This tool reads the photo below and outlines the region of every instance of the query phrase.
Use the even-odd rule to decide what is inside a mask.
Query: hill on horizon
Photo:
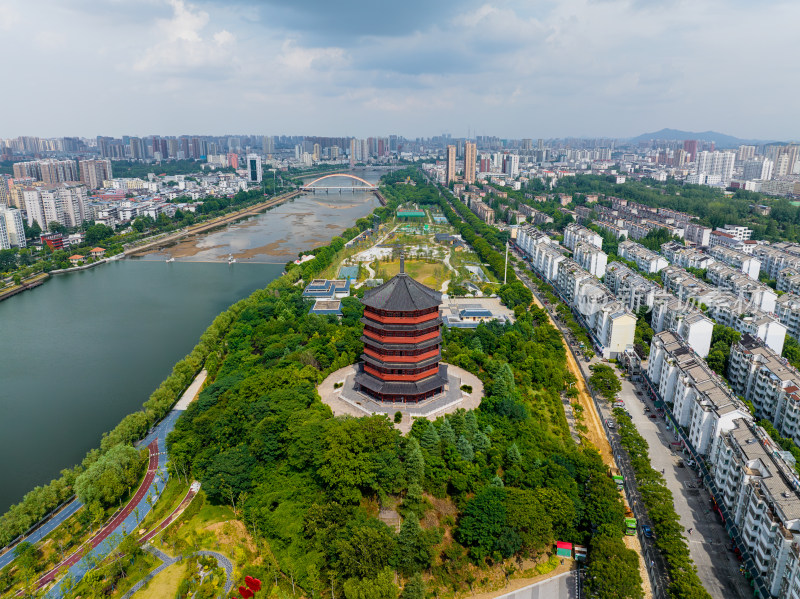
[[[647,133],[631,138],[631,141],[636,143],[653,139],[666,140],[687,140],[694,139],[704,141],[713,141],[718,147],[725,148],[732,148],[744,144],[752,144],[765,143],[765,140],[751,140],[738,138],[733,136],[713,131],[694,132],[665,128],[657,132]]]

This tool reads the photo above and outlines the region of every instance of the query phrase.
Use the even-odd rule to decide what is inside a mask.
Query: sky
[[[236,134],[359,136],[399,134],[412,138],[448,133],[456,137],[490,135],[507,138],[629,137],[667,127],[692,131],[714,130],[746,139],[800,139],[797,25],[800,20],[800,2],[763,0],[499,0],[369,0],[0,0],[0,35],[5,49],[0,137],[41,136]]]

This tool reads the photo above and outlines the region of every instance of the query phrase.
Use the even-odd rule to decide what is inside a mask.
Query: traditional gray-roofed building
[[[441,318],[439,312],[441,294],[414,280],[404,270],[401,257],[401,272],[386,283],[366,292],[362,301],[364,305],[363,331],[364,354],[355,379],[356,389],[381,402],[419,403],[442,393],[448,381],[447,366],[441,363]]]

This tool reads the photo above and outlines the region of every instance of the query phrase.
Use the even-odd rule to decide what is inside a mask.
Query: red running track
[[[158,467],[158,451],[157,440],[153,440],[147,447],[149,451],[149,460],[148,469],[143,481],[135,494],[122,510],[117,513],[108,524],[101,529],[97,534],[86,542],[67,558],[42,576],[37,582],[36,589],[40,589],[47,584],[53,581],[60,570],[71,567],[82,559],[85,553],[95,548],[107,538],[116,528],[122,524],[127,517],[145,497],[155,477]]]
[[[180,515],[192,501],[197,492],[193,489],[190,489],[188,493],[177,507],[169,515],[150,531],[141,537],[138,541],[141,545],[149,541],[157,534],[164,529]]]

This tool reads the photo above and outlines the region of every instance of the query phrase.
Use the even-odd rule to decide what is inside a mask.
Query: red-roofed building
[[[106,251],[104,248],[100,247],[95,247],[90,251],[90,255],[94,258],[100,258],[104,256]]]
[[[69,259],[73,266],[77,266],[79,262],[83,261],[85,257],[81,255],[75,255],[69,256]]]

